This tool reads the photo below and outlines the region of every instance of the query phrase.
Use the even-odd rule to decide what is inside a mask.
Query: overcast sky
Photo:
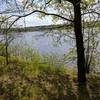
[[[41,19],[39,18],[38,14],[35,13],[26,17],[25,18],[25,24],[28,26],[36,26],[47,25],[56,24],[60,24],[63,22],[60,20],[56,21],[56,22],[55,24],[52,20],[52,17],[51,16],[47,16]],[[0,12],[7,11],[8,9],[12,9],[14,12],[16,10],[16,6],[12,6],[16,4],[12,1],[11,3],[10,1],[10,6],[7,2],[6,4],[3,0],[0,0]],[[18,21],[17,24],[23,26],[24,26],[24,20],[22,19]],[[53,12],[51,13],[55,13],[54,9],[50,8],[48,9],[49,13]],[[22,4],[20,3],[24,0],[17,0],[19,4]],[[11,13],[10,12],[10,14],[11,14]]]
[[[25,24],[28,26],[36,26],[45,25],[49,25],[53,24],[52,17],[49,16],[42,19],[39,18],[36,14],[32,14],[32,15],[25,17]],[[22,20],[21,18],[21,20],[17,22],[21,25],[23,24],[24,26],[24,19]]]
[[[48,16],[41,19],[38,16],[36,13],[29,16],[28,17],[25,17],[25,22],[27,26],[40,26],[40,25],[51,25],[51,24],[55,24],[55,23],[53,23],[52,18],[51,16]],[[5,9],[9,9],[7,8],[7,5],[4,4],[4,3],[2,3],[3,0],[0,0],[0,12],[5,10]],[[19,20],[17,23],[18,25],[22,25],[22,26],[24,25],[24,20],[21,19],[21,20]],[[62,21],[58,21],[58,22],[56,22],[56,24],[61,24],[62,23]],[[20,4],[23,0],[17,0]],[[52,10],[50,9],[51,11],[48,12],[53,12],[54,10]],[[11,5],[10,8],[13,4]],[[12,2],[13,3],[13,2]],[[15,6],[16,7],[16,6]],[[13,8],[13,7],[12,7]],[[15,8],[16,9],[16,8]]]
[[[44,18],[40,19],[36,13],[34,14],[33,14],[29,16],[25,17],[25,22],[27,26],[36,26],[45,25],[49,25],[53,24],[52,17],[50,16],[48,16]],[[7,8],[8,10],[7,6],[7,4],[6,6],[4,2],[3,4],[1,0],[0,1],[0,12],[5,11]],[[24,19],[23,21],[22,19],[18,21],[17,24],[22,25],[24,25]],[[20,2],[23,0],[18,0]],[[16,9],[16,8],[15,7],[15,9]],[[58,21],[58,23],[59,23],[59,22]]]

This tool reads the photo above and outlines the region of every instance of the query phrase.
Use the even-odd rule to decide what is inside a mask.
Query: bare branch
[[[50,3],[52,0],[48,0],[50,1],[46,2],[46,5]]]
[[[100,16],[100,13],[99,13],[95,11],[91,11],[87,12],[80,15],[92,14],[94,14],[92,13],[96,14]]]
[[[48,13],[40,10],[35,10],[27,14],[21,16],[15,15],[14,16],[22,18],[20,17],[26,17],[32,14],[37,12],[47,15],[55,16],[68,21],[71,22],[75,22],[73,20],[69,19],[57,14],[52,13]]]

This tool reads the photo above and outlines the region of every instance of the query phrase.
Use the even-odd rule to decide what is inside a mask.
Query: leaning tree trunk
[[[85,59],[84,50],[83,37],[82,30],[81,19],[81,15],[80,2],[79,2],[75,4],[74,7],[74,19],[75,17],[74,22],[75,20],[74,24],[74,28],[76,39],[77,54],[77,59],[78,73],[78,82],[85,82],[86,81],[85,66]]]

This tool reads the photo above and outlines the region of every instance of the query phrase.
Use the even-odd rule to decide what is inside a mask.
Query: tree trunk
[[[6,64],[7,66],[9,62],[8,61],[8,43],[6,41],[6,46],[5,50],[6,48],[5,52],[7,52],[5,54],[6,60]]]
[[[86,78],[85,67],[85,59],[84,50],[83,37],[82,30],[81,19],[81,15],[80,2],[76,3],[74,5],[74,19],[75,17],[74,22],[75,20],[74,24],[74,28],[76,40],[77,54],[77,59],[78,73],[78,82],[86,82]]]
[[[6,38],[5,45],[5,56],[6,60],[6,64],[7,66],[9,62],[8,61],[8,36],[7,38],[8,35],[6,31],[5,33],[5,40]]]

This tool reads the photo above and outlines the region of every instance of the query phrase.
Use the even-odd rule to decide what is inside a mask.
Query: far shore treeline
[[[73,24],[59,24],[55,25],[46,25],[40,26],[26,27],[21,27],[23,26],[20,27],[16,26],[18,27],[10,28],[10,30],[8,31],[13,32],[23,32],[36,31],[50,30],[53,29],[72,29],[73,28]],[[92,27],[92,23],[93,23],[95,22],[85,22],[85,26],[84,24],[85,28],[87,28]],[[97,20],[95,23],[95,27],[98,27],[100,24],[99,20],[98,22]],[[7,30],[8,29],[2,28],[1,31],[1,33]]]
[[[9,31],[12,32],[26,32],[29,31],[27,32],[32,31],[41,31],[46,30],[57,29],[61,28],[59,29],[66,29],[64,28],[69,29],[73,28],[72,27],[72,24],[60,24],[56,25],[48,25],[38,26],[28,27],[24,27],[20,26],[22,27],[18,27],[10,28]],[[8,29],[2,28],[1,31],[2,32],[7,30]]]

